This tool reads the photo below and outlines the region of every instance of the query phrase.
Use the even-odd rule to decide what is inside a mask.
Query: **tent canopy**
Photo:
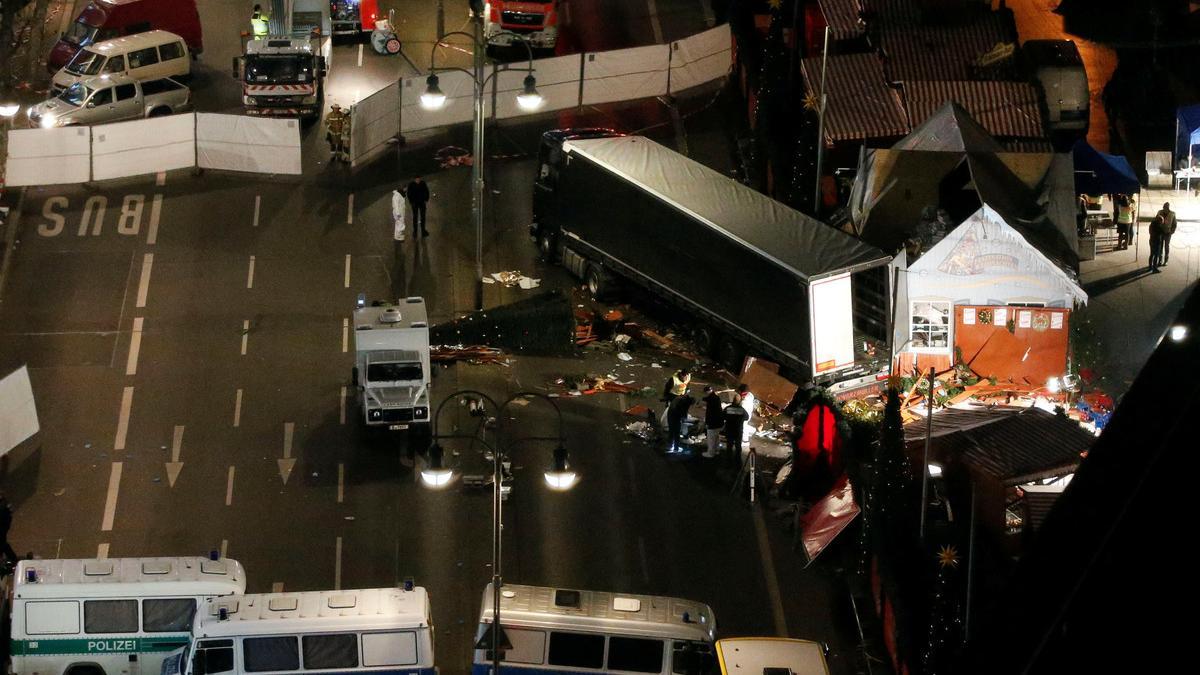
[[[1106,154],[1095,149],[1082,139],[1077,141],[1072,150],[1074,164],[1076,193],[1093,195],[1110,194],[1131,194],[1140,192],[1140,184],[1131,166],[1123,156]]]
[[[1200,104],[1177,108],[1177,134],[1176,161],[1193,156],[1193,146],[1200,145]]]

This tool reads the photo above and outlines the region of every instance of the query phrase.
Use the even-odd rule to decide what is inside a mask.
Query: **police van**
[[[12,599],[11,670],[16,675],[158,675],[164,657],[188,642],[197,606],[208,598],[244,593],[246,580],[242,565],[235,560],[192,557],[21,560],[16,568]]]
[[[319,672],[343,675],[386,672],[390,675],[435,675],[430,602],[425,589],[406,584],[405,589],[393,588],[262,594],[215,598],[205,603],[194,620],[191,645],[179,650],[164,662],[161,675],[230,675]]]
[[[509,674],[614,672],[672,674],[708,673],[715,667],[713,648],[716,627],[713,612],[705,603],[676,598],[504,584],[501,591],[500,616],[501,672]],[[493,593],[490,583],[484,592],[474,654],[473,675],[488,675],[493,661],[490,648],[493,613]]]

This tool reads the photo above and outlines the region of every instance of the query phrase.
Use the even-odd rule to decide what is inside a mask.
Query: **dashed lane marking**
[[[246,289],[253,289],[255,266],[256,259],[254,255],[249,256],[248,273],[246,285]]]
[[[108,543],[101,543],[98,545],[96,558],[101,560],[108,559],[110,544]]]
[[[235,466],[230,465],[228,470],[227,481],[227,487],[225,499],[225,506],[231,506],[233,497],[233,493],[235,474]]]
[[[358,46],[357,63],[358,67],[362,67],[363,61],[364,45],[360,43]]]
[[[156,175],[155,185],[160,187],[165,185],[166,175],[166,171],[159,171]]]
[[[350,288],[351,272],[351,254],[346,254],[345,258],[344,269],[344,288]]]
[[[349,322],[349,318],[343,318],[342,333],[342,353],[346,353],[348,350]]]
[[[250,320],[244,320],[242,330],[240,354],[244,357],[247,353],[248,341],[248,337],[250,326]]]
[[[344,463],[339,463],[338,468],[337,504],[343,503],[344,499],[345,468]]]
[[[153,253],[146,253],[143,258],[143,262],[139,282],[135,306],[143,309],[146,305],[151,274],[152,270],[154,255]]]
[[[279,593],[283,592],[284,588],[284,582],[274,582],[272,585],[272,593]]]
[[[127,360],[126,375],[131,376],[136,374],[144,323],[143,317],[135,317],[131,334],[131,341]]]
[[[148,226],[147,245],[154,245],[156,243],[161,212],[162,200],[163,198],[161,194],[156,194],[153,198],[151,208],[150,221]]]
[[[647,0],[647,4],[649,12],[649,16],[655,40],[655,44],[663,44],[664,42],[662,30],[655,0]]]
[[[115,517],[115,512],[117,504],[123,465],[123,462],[113,462],[108,485],[105,505],[102,522],[101,530],[106,532],[112,530]]]
[[[227,557],[228,543],[228,539],[222,539],[220,547],[220,556],[223,560]]]
[[[237,389],[235,399],[235,407],[233,421],[233,427],[239,427],[242,408],[243,390],[241,389]]]
[[[260,210],[261,204],[261,198],[260,194],[255,196],[255,201],[252,226],[257,228],[259,221]]]
[[[346,424],[346,403],[348,391],[346,386],[342,386],[340,392],[340,401],[339,424],[344,425]]]
[[[353,225],[354,205],[354,194],[350,193],[348,197],[347,225]]]
[[[125,448],[134,390],[134,386],[126,386],[123,391],[119,412],[118,425],[114,445],[114,450],[124,450]]]
[[[342,562],[342,537],[336,537],[335,553],[334,590],[341,590]]]

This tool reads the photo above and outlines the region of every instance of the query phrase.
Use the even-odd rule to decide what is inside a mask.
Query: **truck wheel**
[[[745,355],[745,351],[739,343],[731,337],[726,336],[720,339],[717,351],[717,360],[720,365],[728,370],[735,375],[739,375],[742,367]]]
[[[710,328],[706,327],[697,327],[692,334],[692,339],[699,354],[708,357],[714,356],[718,342],[718,334]]]
[[[586,285],[594,300],[602,300],[610,294],[612,285],[607,274],[601,269],[599,265],[593,264],[588,266],[585,278]]]
[[[151,110],[147,117],[151,118],[160,117],[169,115],[171,113],[170,109],[163,107],[159,107]]]
[[[557,257],[555,254],[555,238],[553,234],[549,232],[543,231],[538,235],[538,247],[542,258],[545,262],[552,263],[556,262]]]
[[[92,665],[82,665],[78,666],[73,666],[67,670],[66,675],[105,675],[105,671],[100,667]]]

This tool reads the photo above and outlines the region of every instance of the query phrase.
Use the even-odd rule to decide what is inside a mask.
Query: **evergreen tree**
[[[941,546],[936,556],[937,566],[929,610],[929,625],[926,642],[921,653],[922,668],[925,675],[935,675],[952,672],[956,654],[961,643],[962,617],[959,605],[956,581],[958,564],[958,553],[952,545]]]
[[[904,436],[900,407],[902,396],[899,377],[893,376],[888,379],[888,389],[880,435],[875,444],[873,457],[869,470],[864,472],[864,483],[861,487],[862,504],[861,508],[859,573],[866,573],[867,563],[873,552],[877,552],[880,535],[889,531],[895,533],[903,530],[902,523],[904,518],[912,481],[908,463],[904,451]]]

